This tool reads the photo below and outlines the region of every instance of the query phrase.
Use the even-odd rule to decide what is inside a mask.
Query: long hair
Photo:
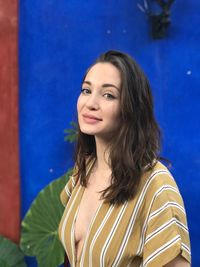
[[[142,175],[146,171],[152,169],[156,161],[159,157],[160,145],[160,131],[154,116],[152,96],[149,83],[145,75],[133,58],[127,54],[117,51],[108,51],[100,56],[89,69],[97,63],[111,63],[118,69],[121,75],[121,90],[120,97],[121,119],[120,127],[109,145],[110,151],[109,161],[112,172],[111,177],[111,185],[102,192],[102,198],[107,202],[111,204],[121,204],[130,199],[134,198]],[[90,161],[96,158],[96,149],[94,136],[88,135],[81,132],[78,125],[78,137],[75,155],[75,161],[77,166],[78,172],[77,176],[83,186],[87,186],[86,168]]]

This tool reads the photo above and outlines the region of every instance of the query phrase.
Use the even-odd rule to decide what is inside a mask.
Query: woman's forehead
[[[120,72],[113,64],[109,63],[105,62],[107,63],[97,63],[91,67],[85,77],[84,81],[87,81],[91,83],[99,82],[103,84],[104,83],[109,83],[113,84],[118,87],[120,87],[121,81],[121,76]]]

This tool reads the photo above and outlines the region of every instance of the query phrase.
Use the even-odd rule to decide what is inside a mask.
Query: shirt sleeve
[[[60,197],[61,202],[65,208],[65,206],[66,206],[71,196],[73,190],[76,184],[75,178],[74,176],[75,170],[74,168],[72,176],[70,176],[68,181],[67,183],[61,192]]]
[[[154,192],[150,206],[144,240],[143,259],[143,267],[154,267],[163,266],[173,260],[176,256],[180,255],[186,259],[190,264],[191,262],[190,243],[186,215],[183,201],[179,191],[173,177],[168,176],[164,176],[165,183],[161,184]]]

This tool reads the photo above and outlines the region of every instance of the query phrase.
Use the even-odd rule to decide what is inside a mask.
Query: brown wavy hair
[[[118,51],[109,51],[99,56],[95,62],[87,71],[83,80],[91,67],[98,63],[111,63],[120,71],[121,77],[121,93],[120,97],[121,115],[121,123],[116,135],[112,140],[110,144],[110,153],[109,160],[112,173],[110,186],[102,191],[102,198],[107,202],[111,204],[121,204],[128,200],[134,198],[142,175],[146,171],[152,169],[156,161],[159,157],[160,145],[160,138],[161,136],[159,128],[154,116],[152,95],[149,83],[144,73],[132,57],[125,53]],[[85,134],[81,132],[78,125],[78,136],[75,154],[75,160],[78,171],[77,176],[82,186],[87,186],[86,168],[88,163],[96,158],[96,149],[94,136]]]

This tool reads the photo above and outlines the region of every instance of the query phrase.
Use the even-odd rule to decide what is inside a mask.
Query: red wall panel
[[[18,35],[18,2],[11,0],[0,0],[0,234],[18,242],[19,237],[20,213],[19,211],[20,207],[19,182],[18,145],[18,55],[18,41],[17,43]]]

